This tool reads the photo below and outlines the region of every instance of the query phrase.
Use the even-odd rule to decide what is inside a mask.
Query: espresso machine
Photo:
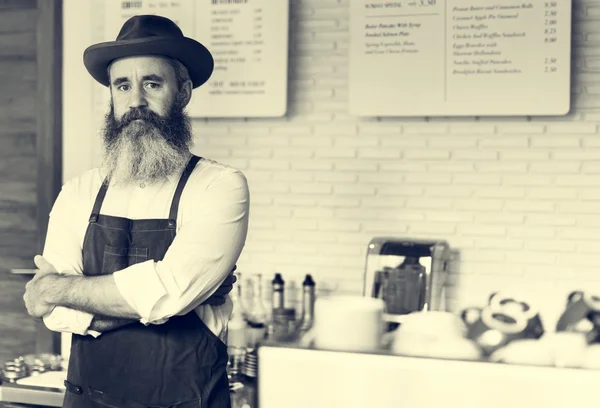
[[[445,293],[451,253],[448,243],[444,241],[394,238],[386,237],[375,237],[369,243],[367,252],[364,276],[363,295],[383,299],[385,306],[384,320],[391,324],[396,323],[391,328],[402,322],[403,316],[416,311],[443,311],[447,310]]]

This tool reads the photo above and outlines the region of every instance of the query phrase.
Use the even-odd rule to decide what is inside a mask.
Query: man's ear
[[[193,87],[191,80],[186,80],[182,85],[180,91],[180,95],[181,99],[182,107],[186,107],[189,103],[191,99]]]

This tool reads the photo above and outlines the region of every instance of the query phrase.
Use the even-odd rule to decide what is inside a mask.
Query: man
[[[30,315],[42,318],[51,330],[73,333],[64,407],[230,407],[226,368],[227,357],[226,346],[222,340],[233,305],[227,295],[235,281],[231,273],[245,243],[248,224],[249,194],[245,177],[238,170],[189,153],[192,139],[190,121],[183,109],[191,99],[192,90],[206,82],[213,71],[213,57],[203,45],[185,36],[172,21],[159,16],[135,16],[125,22],[116,40],[91,46],[84,52],[84,64],[93,78],[111,90],[111,106],[105,120],[103,165],[69,181],[64,185],[52,209],[43,257],[37,256],[35,261],[40,271],[27,285],[24,299]]]

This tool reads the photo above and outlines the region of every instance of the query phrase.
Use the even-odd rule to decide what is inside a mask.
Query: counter
[[[264,344],[258,348],[258,404],[260,408],[316,408],[337,406],[363,408],[368,406],[381,407],[435,407],[454,406],[464,408],[530,408],[534,407],[555,408],[571,406],[584,406],[597,399],[596,385],[600,383],[600,371],[594,370],[528,366],[396,356],[385,353],[375,354],[325,351],[280,344]]]

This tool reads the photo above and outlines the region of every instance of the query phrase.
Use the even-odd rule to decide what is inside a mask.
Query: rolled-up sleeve
[[[43,255],[45,259],[55,267],[58,272],[65,274],[82,274],[82,259],[81,238],[76,228],[77,208],[72,204],[77,202],[71,184],[67,183],[62,188],[52,208],[49,219]],[[83,335],[89,334],[97,336],[97,332],[87,332],[93,318],[93,314],[60,306],[56,306],[50,313],[43,317],[43,321],[47,328],[51,331],[73,333]]]
[[[218,288],[230,272],[237,261],[245,244],[248,228],[249,206],[249,192],[246,177],[238,170],[228,170],[221,173],[201,191],[188,190],[188,185],[182,197],[176,237],[167,251],[163,260],[157,262],[149,261],[130,266],[113,274],[117,288],[122,296],[141,317],[140,321],[145,324],[151,323],[158,324],[173,316],[187,313],[210,297]]]

